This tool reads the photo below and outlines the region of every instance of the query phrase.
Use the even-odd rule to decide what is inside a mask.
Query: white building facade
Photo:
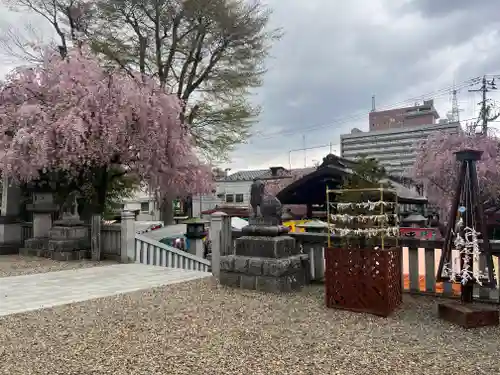
[[[429,125],[421,125],[413,127],[390,129],[375,131],[363,132],[354,128],[350,134],[341,135],[341,157],[353,160],[362,155],[368,157],[377,159],[380,165],[384,167],[389,174],[396,175],[407,176],[416,159],[416,145],[434,133],[441,132],[458,133],[462,131],[459,122],[451,123],[446,123],[442,123]]]
[[[139,221],[156,221],[160,219],[160,214],[157,203],[153,195],[146,191],[137,190],[133,197],[124,199],[122,209],[127,210],[133,212],[138,212],[136,220]]]
[[[218,207],[240,207],[245,208],[249,206],[250,192],[250,188],[254,178],[266,176],[270,174],[270,169],[265,170],[254,170],[237,172],[217,180],[215,184],[215,193],[208,195],[198,196],[194,196],[192,202],[193,217],[200,217],[201,212],[214,209]]]

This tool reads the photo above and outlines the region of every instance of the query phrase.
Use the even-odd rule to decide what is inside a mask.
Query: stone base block
[[[48,248],[48,244],[49,238],[47,237],[40,237],[38,238],[34,238],[26,239],[24,245],[25,248],[32,249],[46,249]]]
[[[299,272],[278,277],[268,276],[255,276],[232,272],[220,271],[220,281],[221,285],[251,290],[274,293],[286,293],[300,290],[306,283],[304,272]]]
[[[253,257],[233,255],[223,256],[220,259],[220,271],[234,272],[256,276],[264,276],[279,277],[294,273],[300,270],[309,269],[309,258],[307,254],[300,254],[284,258],[271,258]]]
[[[279,225],[264,225],[252,224],[250,219],[249,225],[245,226],[241,230],[243,236],[267,236],[271,237],[280,236],[289,232],[289,228],[285,226]]]
[[[54,226],[59,227],[81,227],[85,223],[77,217],[72,217],[70,218],[64,218],[60,220],[58,220],[54,222]]]
[[[54,226],[49,232],[49,238],[55,240],[62,240],[75,239],[84,238],[88,237],[89,233],[89,228],[81,226]]]
[[[90,259],[90,254],[89,250],[64,251],[51,251],[44,249],[40,249],[22,248],[18,251],[20,255],[29,256],[33,256],[46,258],[58,261],[68,261],[75,260]]]
[[[275,258],[282,258],[300,254],[300,248],[296,246],[295,239],[287,235],[282,236],[271,237],[255,236],[243,236],[236,239],[235,252],[236,255],[250,257]]]
[[[301,254],[285,258],[261,258],[232,255],[221,257],[220,272],[220,284],[238,288],[278,293],[290,292],[299,290],[310,282],[309,271],[309,259],[307,254]]]
[[[489,326],[499,326],[499,310],[473,304],[465,304],[454,302],[451,303],[443,303],[438,305],[438,314],[441,319],[454,323],[463,327],[464,328],[475,328]]]
[[[89,239],[85,238],[81,238],[77,239],[67,239],[63,240],[53,239],[49,239],[47,249],[50,251],[60,251],[58,252],[65,251],[86,250],[90,248]]]

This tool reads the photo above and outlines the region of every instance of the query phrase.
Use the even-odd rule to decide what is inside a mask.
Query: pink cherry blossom
[[[22,67],[14,70],[0,86],[0,146],[3,151],[0,155],[0,171],[18,181],[27,182],[39,178],[41,172],[59,170],[67,171],[76,178],[81,170],[118,164],[137,175],[153,189],[175,196],[211,192],[213,178],[210,166],[201,163],[196,154],[192,140],[180,119],[181,103],[175,96],[166,94],[154,80],[141,77],[132,77],[123,71],[104,69],[86,47],[69,49],[67,59],[61,59],[59,54],[47,52],[42,65],[33,67]]]
[[[477,173],[481,199],[485,202],[495,199],[500,196],[500,156],[499,141],[496,137],[469,135],[464,133],[458,134],[440,133],[432,136],[417,146],[417,156],[413,171],[413,178],[424,186],[429,202],[434,204],[440,209],[442,218],[447,218],[456,185],[459,165],[453,152],[465,149],[471,149],[483,151],[482,158],[477,164]]]

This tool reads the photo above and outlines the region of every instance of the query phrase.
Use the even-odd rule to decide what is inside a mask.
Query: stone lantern
[[[421,228],[426,227],[426,225],[427,219],[423,216],[417,213],[414,213],[409,215],[409,216],[402,220],[402,224],[407,227],[416,228]]]
[[[195,218],[185,222],[186,226],[186,230],[185,237],[189,240],[188,249],[189,253],[203,258],[204,253],[203,238],[207,237],[207,231],[206,227],[207,221],[200,219]]]

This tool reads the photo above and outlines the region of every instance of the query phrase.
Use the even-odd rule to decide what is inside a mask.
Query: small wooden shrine
[[[327,307],[345,309],[353,311],[370,313],[386,317],[392,313],[402,302],[402,289],[401,250],[397,242],[399,232],[397,193],[381,185],[379,188],[354,189],[326,189],[328,226],[334,237],[334,241],[329,237],[326,251],[325,288]],[[338,197],[335,202],[328,198],[334,194]],[[388,238],[393,238],[392,244],[385,243]]]

